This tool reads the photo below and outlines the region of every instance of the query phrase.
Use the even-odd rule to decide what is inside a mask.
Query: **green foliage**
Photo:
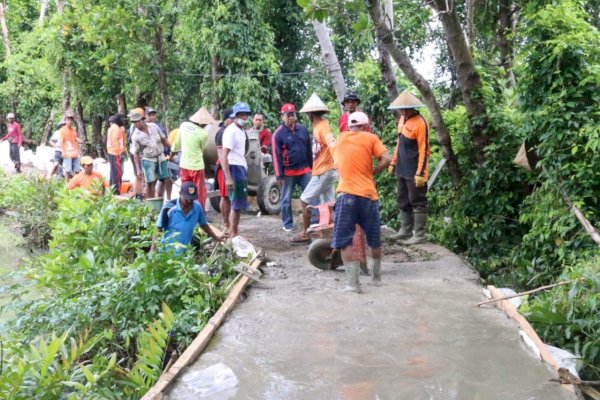
[[[579,262],[573,267],[569,267],[559,276],[558,281],[575,280],[572,284],[557,287],[553,289],[542,293],[522,306],[521,310],[531,322],[544,341],[568,350],[582,357],[582,361],[588,368],[588,374],[600,376],[600,309],[600,276],[598,272],[600,257],[597,256],[588,260]]]
[[[90,196],[71,191],[56,191],[56,198],[47,198],[56,207],[49,224],[52,230],[48,253],[33,259],[27,270],[28,277],[37,285],[40,295],[32,301],[14,301],[8,307],[18,316],[9,323],[15,342],[35,341],[37,337],[49,337],[58,329],[75,333],[88,332],[95,340],[97,351],[83,358],[92,359],[94,368],[104,368],[114,354],[118,361],[118,370],[112,361],[106,380],[100,372],[89,375],[84,367],[80,368],[87,381],[73,378],[71,387],[80,392],[85,388],[113,393],[115,397],[88,395],[70,398],[124,398],[119,393],[137,398],[156,380],[162,370],[165,351],[182,350],[204,326],[226,297],[229,285],[236,273],[233,269],[234,260],[230,248],[222,246],[214,252],[205,236],[197,235],[197,251],[185,251],[178,255],[171,248],[159,246],[157,251],[149,252],[153,240],[158,234],[155,227],[156,211],[134,201],[118,202],[109,194],[105,196]],[[34,178],[14,178],[24,194],[40,183]],[[13,198],[2,196],[4,207],[12,205]],[[162,305],[162,320],[156,321]],[[62,397],[51,395],[49,399]]]

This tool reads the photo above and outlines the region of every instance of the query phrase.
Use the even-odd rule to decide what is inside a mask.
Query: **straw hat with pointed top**
[[[189,118],[190,121],[200,125],[207,125],[216,123],[216,120],[213,118],[205,107],[201,107],[195,114],[190,117]]]
[[[328,108],[321,100],[316,93],[313,93],[309,99],[302,108],[299,112],[303,113],[316,112],[329,112]]]
[[[394,100],[388,108],[389,110],[410,109],[419,107],[423,107],[424,105],[420,100],[408,91],[404,91]]]

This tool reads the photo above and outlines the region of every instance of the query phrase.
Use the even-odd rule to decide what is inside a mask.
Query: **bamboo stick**
[[[483,305],[499,301],[513,298],[535,293],[556,287],[576,282],[577,281],[586,280],[582,277],[578,279],[564,281],[553,284],[547,285],[530,290],[499,298],[496,298],[478,303],[474,306],[479,307]]]

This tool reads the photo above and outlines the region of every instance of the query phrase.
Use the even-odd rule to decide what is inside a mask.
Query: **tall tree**
[[[331,80],[338,102],[342,102],[346,92],[346,85],[343,74],[342,69],[337,57],[330,39],[327,26],[323,23],[313,18],[312,22],[316,36],[317,36],[319,41],[322,55],[326,67],[331,78]]]

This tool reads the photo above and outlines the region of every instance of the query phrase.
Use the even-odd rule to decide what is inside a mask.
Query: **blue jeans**
[[[289,229],[293,228],[293,223],[292,208],[291,204],[293,191],[297,184],[303,192],[306,187],[312,178],[311,172],[297,176],[285,176],[281,194],[281,214],[283,225],[284,227]]]

